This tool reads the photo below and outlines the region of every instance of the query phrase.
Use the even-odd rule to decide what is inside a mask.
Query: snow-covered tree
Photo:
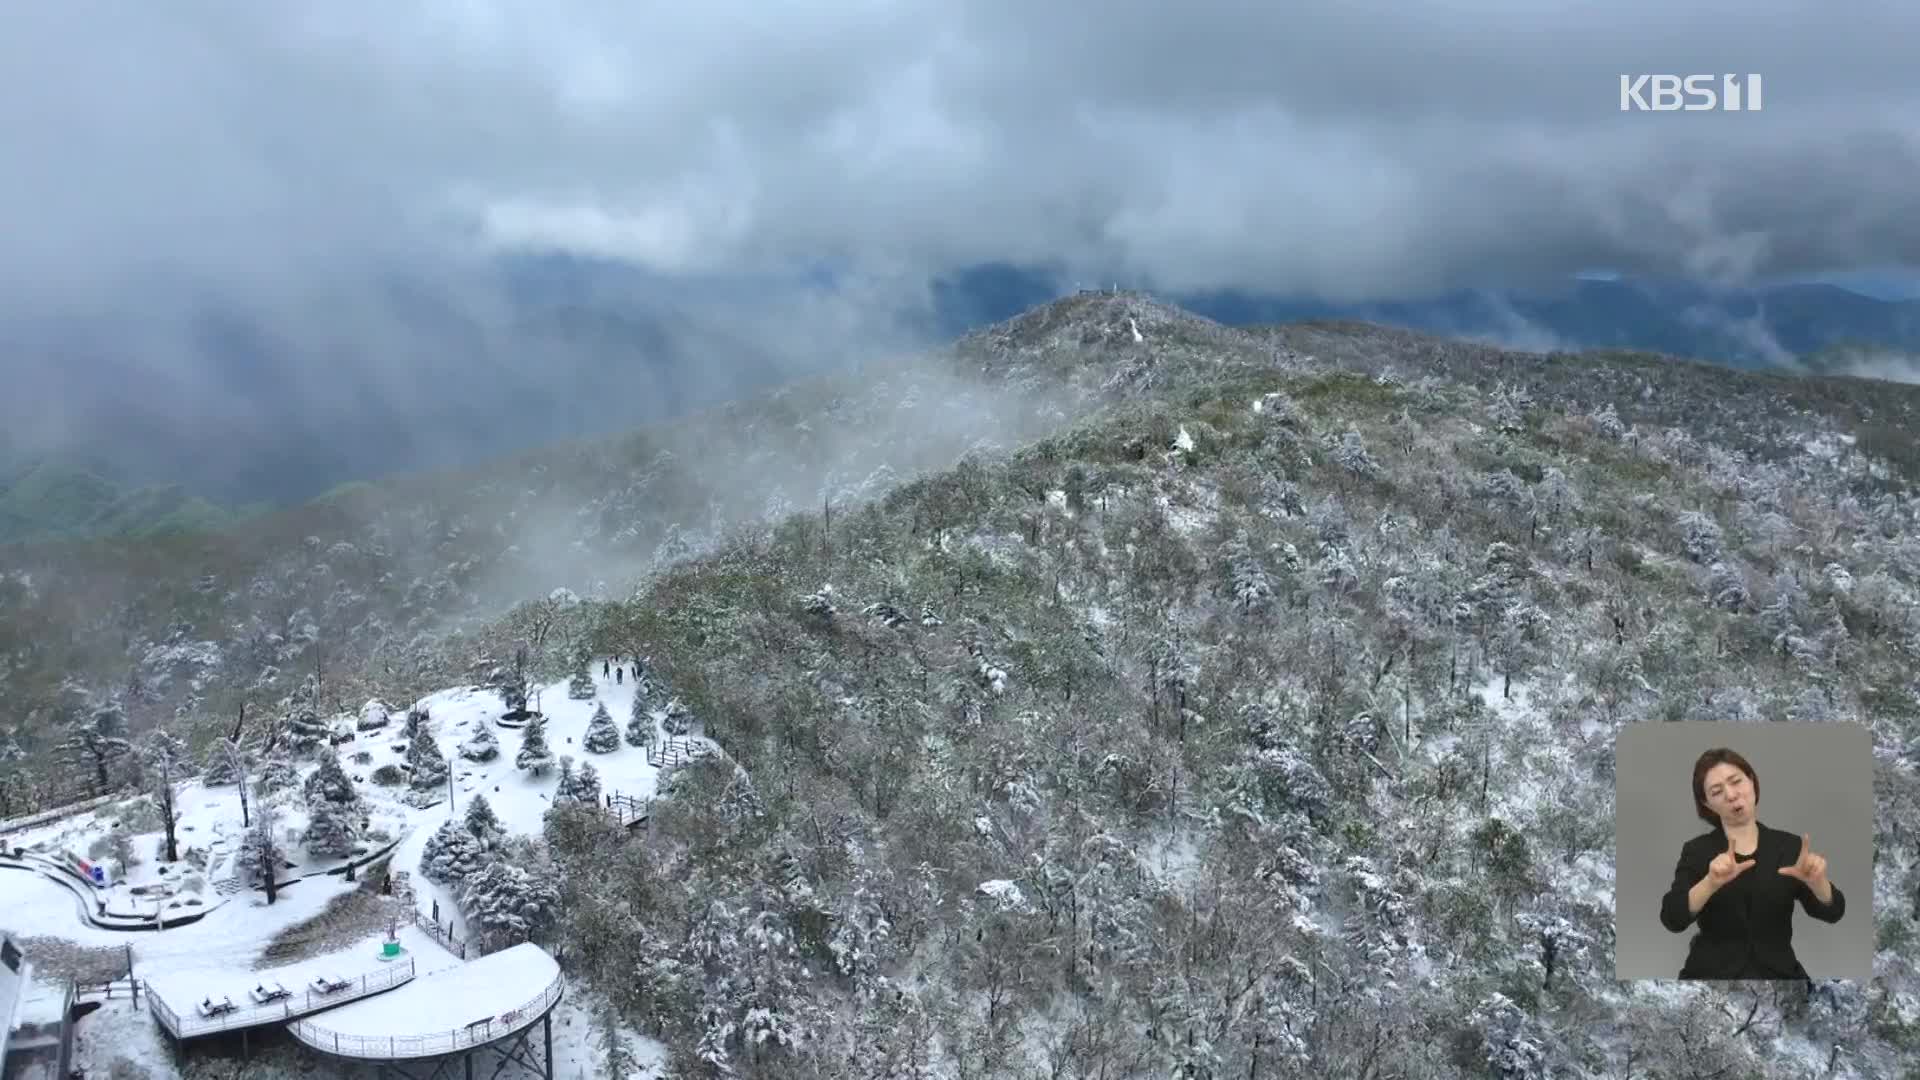
[[[1342,437],[1334,453],[1335,460],[1345,470],[1364,479],[1373,479],[1380,475],[1380,467],[1373,457],[1362,436],[1357,430],[1349,429]]]
[[[1709,599],[1713,606],[1736,612],[1744,609],[1750,604],[1750,596],[1743,575],[1737,566],[1725,561],[1714,561],[1709,568]]]
[[[229,738],[217,738],[209,752],[224,760],[226,769],[233,777],[232,781],[236,786],[241,805],[243,820],[243,828],[251,825],[249,792],[250,786],[249,776],[253,766],[252,754],[236,740]]]
[[[583,761],[576,772],[573,779],[572,797],[577,801],[591,805],[597,805],[601,799],[602,785],[598,772],[594,768],[591,762]]]
[[[1625,435],[1626,429],[1612,403],[1608,402],[1599,410],[1590,414],[1590,418],[1602,435],[1610,439],[1618,439]]]
[[[544,717],[537,716],[530,720],[523,733],[523,743],[515,758],[516,767],[538,777],[554,766],[554,756],[547,743]]]
[[[163,728],[154,728],[142,741],[142,757],[148,779],[151,783],[156,804],[160,811],[165,833],[165,862],[177,862],[179,857],[176,833],[178,818],[175,787],[186,758],[186,747]]]
[[[356,722],[356,730],[363,732],[385,728],[391,721],[390,711],[385,704],[377,700],[369,700],[363,707]]]
[[[833,585],[825,584],[818,591],[800,597],[801,606],[806,613],[817,618],[830,619],[837,613],[837,607],[833,601]]]
[[[277,841],[278,813],[271,803],[261,805],[251,828],[247,830],[236,858],[241,879],[265,889],[269,905],[277,900],[277,878],[285,861]]]
[[[625,1078],[637,1069],[637,1060],[628,1046],[622,1030],[620,1013],[610,997],[603,997],[594,1012],[594,1047],[601,1076],[611,1078]]]
[[[684,736],[690,731],[693,719],[690,709],[677,697],[669,701],[666,707],[663,722],[664,729],[670,736]]]
[[[468,803],[463,822],[465,829],[477,839],[487,842],[502,833],[503,826],[484,794],[476,793]]]
[[[336,753],[330,749],[320,755],[318,768],[304,781],[303,792],[309,803],[318,799],[355,811],[359,810],[360,798],[351,779],[346,773]]]
[[[630,716],[625,732],[625,739],[630,745],[644,749],[651,747],[656,740],[655,723],[651,713],[647,708],[644,697],[636,692],[630,711]]]
[[[200,779],[205,786],[212,787],[231,785],[240,782],[240,774],[233,755],[229,750],[231,744],[223,737],[210,744],[203,758]]]
[[[331,745],[331,728],[320,718],[311,702],[302,702],[294,705],[286,717],[282,741],[293,755],[297,757],[312,754]]]
[[[104,794],[114,789],[118,771],[131,749],[124,715],[116,703],[93,706],[82,700],[74,710],[74,719],[69,723],[61,751],[77,772],[89,778],[97,794]]]
[[[333,801],[321,789],[309,789],[307,804],[309,823],[305,836],[305,844],[310,854],[325,858],[344,857],[353,854],[356,838],[356,824],[349,805]]]
[[[468,760],[479,762],[491,761],[499,755],[499,741],[483,716],[474,722],[472,734],[460,743],[458,750],[461,757]]]
[[[1242,531],[1223,548],[1234,603],[1242,612],[1251,613],[1266,607],[1274,592],[1272,583],[1254,552],[1246,533]]]
[[[444,885],[459,887],[476,875],[487,865],[488,859],[484,844],[459,821],[449,820],[437,828],[424,845],[421,858],[421,872],[430,879]]]
[[[1499,1080],[1547,1080],[1552,1074],[1546,1063],[1546,1054],[1526,1014],[1507,997],[1497,991],[1492,993],[1473,1011],[1470,1021],[1482,1034],[1483,1060],[1491,1075]]]
[[[621,735],[604,703],[597,703],[583,740],[583,747],[589,752],[599,754],[611,753],[619,749],[621,739]]]
[[[472,926],[493,944],[504,946],[528,941],[545,931],[555,919],[560,898],[557,887],[543,875],[531,872],[504,859],[490,861],[478,874],[471,876],[460,894],[460,903]]]
[[[528,696],[526,683],[523,678],[517,675],[511,678],[500,689],[504,707],[503,716],[516,719],[525,715],[528,710]]]
[[[408,746],[406,761],[411,768],[410,785],[412,791],[437,794],[446,784],[449,774],[449,766],[432,735],[423,726],[413,737]]]
[[[568,692],[569,698],[575,700],[592,700],[597,693],[589,667],[590,659],[584,652],[576,655],[576,662],[569,681]]]
[[[1684,548],[1689,558],[1698,563],[1709,564],[1720,558],[1722,553],[1722,530],[1714,519],[1700,511],[1689,511],[1680,515],[1678,523]]]
[[[280,792],[296,788],[299,784],[298,772],[285,754],[276,752],[268,755],[261,765],[259,773],[254,782],[254,791],[264,799]]]

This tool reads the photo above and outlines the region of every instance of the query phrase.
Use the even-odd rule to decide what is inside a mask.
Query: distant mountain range
[[[782,351],[808,341],[767,343],[725,318],[729,303],[753,312],[757,285],[733,286],[718,299],[620,264],[568,257],[511,258],[434,279],[401,273],[279,310],[249,310],[178,286],[85,319],[0,318],[0,347],[26,362],[12,434],[0,433],[0,540],[143,531],[226,520],[233,506],[298,503],[342,483],[396,473],[471,465],[563,440],[629,430],[836,363],[835,342],[811,343],[828,354],[797,360]],[[1370,322],[1537,351],[1624,348],[1724,363],[1920,381],[1901,354],[1920,353],[1920,300],[1880,299],[1824,283],[1728,291],[1683,281],[1571,280],[1556,288],[1525,291],[1461,290],[1425,299],[1346,304],[1234,291],[1161,296],[1187,310],[1235,327],[1326,318]],[[934,282],[932,311],[900,318],[931,346],[1074,292],[1079,283],[1027,268],[988,264]],[[27,432],[36,416],[59,408],[57,431],[85,431],[87,461],[35,449]]]
[[[1168,295],[1168,301],[1222,323],[1238,326],[1329,319],[1371,322],[1535,351],[1575,351],[1591,348],[1624,348],[1716,362],[1743,368],[1806,368],[1820,354],[1833,349],[1920,352],[1920,300],[1882,300],[1830,284],[1800,284],[1744,289],[1719,289],[1688,281],[1570,279],[1559,287],[1526,291],[1465,289],[1423,299],[1349,303],[1231,291]],[[1062,292],[1056,277],[1039,272],[997,264],[978,268],[940,282],[940,330],[950,335],[1015,314]]]

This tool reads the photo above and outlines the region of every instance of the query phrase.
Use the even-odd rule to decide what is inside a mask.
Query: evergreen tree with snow
[[[476,720],[473,726],[473,734],[459,745],[458,751],[461,757],[471,761],[482,762],[491,761],[499,755],[499,742],[484,717]]]
[[[356,730],[364,732],[384,728],[390,723],[390,711],[385,704],[377,700],[369,700],[363,707],[356,723]]]
[[[468,804],[463,823],[465,829],[475,838],[484,841],[500,834],[503,830],[502,824],[483,794],[476,793]]]
[[[320,717],[310,700],[293,704],[285,719],[283,741],[295,758],[315,753],[323,748],[331,746],[331,729]]]
[[[238,875],[243,882],[263,888],[270,905],[277,900],[277,878],[283,867],[284,858],[275,835],[279,816],[269,803],[261,807],[243,838],[236,865]]]
[[[558,779],[555,795],[555,801],[561,801],[571,798],[574,784],[574,758],[570,755],[563,754],[558,757]]]
[[[409,709],[402,726],[401,733],[401,738],[410,744],[417,734],[427,726],[430,716],[429,711],[415,707]]]
[[[691,710],[677,697],[670,700],[665,710],[663,725],[667,733],[672,736],[684,736],[690,731],[693,721]]]
[[[423,726],[413,737],[409,744],[406,759],[411,769],[410,788],[417,792],[438,793],[446,784],[449,774],[448,764],[434,739]]]
[[[589,752],[597,754],[604,754],[616,751],[620,747],[621,735],[604,703],[597,703],[583,741],[584,748]]]
[[[585,653],[577,654],[575,666],[569,682],[568,691],[569,698],[575,700],[592,700],[596,695],[595,685],[588,666],[589,660]]]
[[[516,719],[526,714],[528,710],[528,695],[526,681],[523,675],[516,669],[515,674],[500,688],[505,710],[503,715],[507,718]]]
[[[625,732],[625,738],[629,745],[644,749],[650,748],[656,741],[655,723],[643,696],[636,691],[630,711],[630,716]]]
[[[484,844],[459,821],[449,820],[436,829],[423,847],[421,859],[421,873],[435,882],[459,888],[485,868],[489,860]]]
[[[1334,458],[1344,470],[1364,479],[1374,479],[1380,475],[1381,470],[1358,430],[1349,429],[1342,437],[1335,450]]]
[[[602,785],[598,773],[590,762],[583,761],[575,774],[572,795],[575,800],[590,805],[598,805],[602,792]]]
[[[552,925],[560,899],[557,887],[544,876],[529,872],[506,859],[489,861],[482,870],[469,878],[460,895],[460,903],[471,924],[491,944],[502,947],[528,941]]]
[[[360,807],[360,798],[351,778],[346,774],[337,754],[330,749],[320,755],[319,768],[306,779],[303,786],[303,792],[309,804],[319,800],[339,806],[349,811],[357,812]]]
[[[538,777],[554,766],[554,756],[547,743],[544,717],[534,716],[524,730],[522,744],[515,758],[516,767]]]
[[[275,752],[269,755],[261,765],[259,773],[254,782],[255,793],[263,799],[280,792],[296,788],[299,784],[298,772],[284,753]]]
[[[637,1069],[637,1060],[628,1047],[620,1027],[620,1015],[611,998],[603,998],[594,1011],[594,1045],[601,1077],[624,1078]]]
[[[309,821],[304,842],[310,854],[325,858],[345,857],[353,853],[356,837],[355,821],[350,805],[336,802],[326,796],[325,789],[309,788],[307,802]]]

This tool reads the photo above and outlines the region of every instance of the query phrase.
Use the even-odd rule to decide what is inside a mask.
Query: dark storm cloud
[[[430,269],[493,248],[555,248],[628,260],[662,275],[772,273],[828,261],[867,285],[844,296],[804,292],[767,305],[752,334],[774,347],[893,340],[900,328],[884,312],[921,298],[927,274],[988,260],[1055,264],[1073,274],[1121,273],[1171,289],[1314,290],[1337,300],[1555,275],[1593,266],[1730,279],[1920,262],[1920,185],[1915,185],[1920,83],[1910,72],[1920,8],[1902,3],[1628,2],[1567,6],[1494,0],[1431,5],[1367,2],[837,3],[743,0],[670,6],[593,2],[244,4],[240,2],[10,4],[0,42],[0,287],[14,312],[71,317],[141,306],[151,333],[121,362],[167,374],[177,392],[246,398],[192,369],[199,351],[166,298],[209,295],[265,313],[289,350],[347,337],[333,368],[302,368],[317,399],[412,394],[439,369],[407,367],[406,332],[386,305],[344,295],[369,281],[368,267]],[[1764,113],[1620,113],[1619,74],[1763,73]],[[453,292],[486,323],[489,299]],[[46,373],[10,372],[22,387]]]
[[[514,244],[548,241],[673,269],[717,269],[834,255],[906,271],[1004,257],[1124,264],[1181,283],[1383,291],[1480,270],[1628,263],[1680,270],[1732,260],[1775,272],[1914,255],[1915,80],[1909,54],[1920,12],[1899,3],[1616,3],[1556,11],[1538,4],[1226,3],[714,4],[682,7],[522,3],[14,5],[1,41],[5,263],[12,282],[72,286],[111,280],[115,271],[175,265],[300,278],[303,262],[448,245],[476,233]],[[1761,114],[1621,114],[1616,101],[1621,72],[1763,72],[1769,91]]]

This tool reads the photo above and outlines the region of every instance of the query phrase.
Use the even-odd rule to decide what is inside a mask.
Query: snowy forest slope
[[[20,734],[50,781],[62,725],[106,703],[199,724],[243,698],[405,699],[499,665],[523,642],[547,663],[579,646],[647,656],[727,754],[680,768],[649,832],[629,838],[581,811],[555,811],[547,836],[565,873],[561,940],[691,1076],[1897,1076],[1919,1050],[1920,839],[1920,504],[1904,424],[1917,388],[1847,379],[1796,380],[1626,356],[1530,357],[1353,324],[1305,324],[1241,333],[1125,293],[1071,297],[963,340],[945,354],[857,386],[818,384],[613,446],[568,448],[500,471],[371,489],[195,547],[20,552],[0,620],[8,694],[36,704]],[[1612,744],[1618,725],[1667,719],[1782,720],[1862,722],[1875,738],[1877,980],[1797,994],[1619,984],[1612,974]],[[497,596],[535,598],[582,570],[607,583],[558,617],[538,601],[495,619]],[[629,595],[622,576],[656,571]]]
[[[1327,370],[1298,351],[1245,367],[1178,348],[1093,367],[1167,392],[1121,404],[1012,454],[974,457],[843,516],[804,515],[740,534],[601,614],[600,646],[650,654],[731,757],[686,767],[647,842],[622,842],[577,820],[549,830],[568,875],[567,936],[595,943],[595,972],[673,1048],[686,1076],[1899,1076],[1920,1048],[1915,839],[1920,830],[1916,508],[1899,464],[1867,457],[1819,398],[1738,416],[1739,386],[1687,400],[1708,374],[1599,371],[1619,395],[1535,397],[1518,378],[1490,392],[1439,377],[1418,352],[1389,353],[1402,376]],[[1612,745],[1618,725],[1667,719],[1857,721],[1872,731],[1877,761],[1876,981],[1774,989],[1617,983],[1612,963]],[[1059,336],[1111,337],[1055,310],[963,346],[1010,378],[1079,370]],[[1698,432],[1657,424],[1657,407],[1703,418]],[[1293,339],[1324,353],[1331,331],[1308,328]],[[1104,304],[1130,339],[1140,315]]]

